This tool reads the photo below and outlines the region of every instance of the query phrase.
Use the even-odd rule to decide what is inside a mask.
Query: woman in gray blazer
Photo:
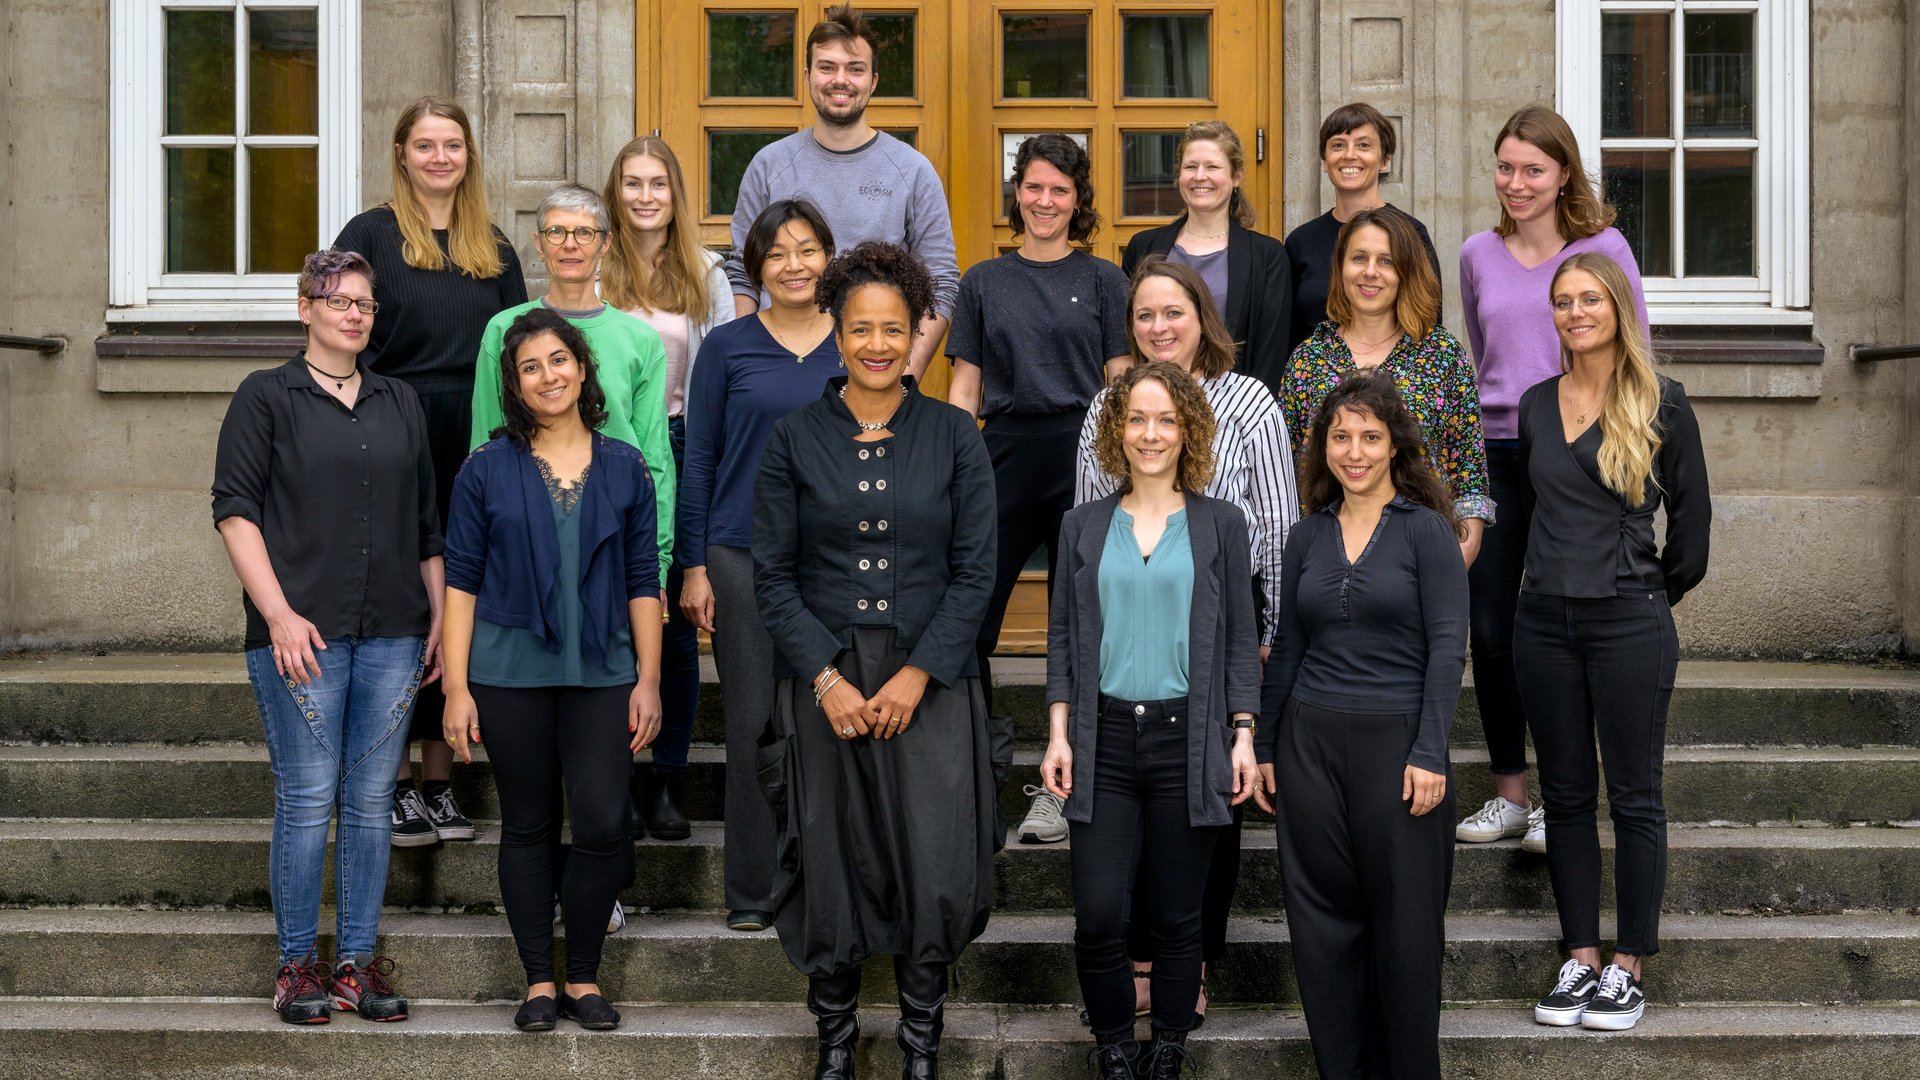
[[[1237,507],[1199,494],[1210,479],[1215,422],[1204,392],[1188,373],[1168,362],[1135,365],[1114,382],[1101,407],[1094,449],[1101,468],[1120,481],[1117,493],[1072,509],[1063,521],[1048,638],[1049,745],[1042,763],[1043,781],[1065,804],[1072,848],[1076,964],[1096,1043],[1089,1057],[1101,1078],[1175,1077],[1186,1060],[1185,1036],[1195,1025],[1201,966],[1201,901],[1217,829],[1231,826],[1231,807],[1251,796],[1257,775],[1252,736],[1259,705],[1259,663],[1246,521]],[[1150,891],[1154,943],[1152,1047],[1144,1056],[1134,1038],[1134,994],[1127,950],[1127,911],[1137,852],[1156,867]]]

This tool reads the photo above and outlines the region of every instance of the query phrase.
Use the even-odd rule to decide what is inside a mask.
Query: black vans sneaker
[[[1561,967],[1553,990],[1536,1004],[1534,1012],[1537,1023],[1554,1026],[1575,1026],[1581,1023],[1583,1014],[1594,1000],[1599,982],[1593,967],[1569,958]]]
[[[1581,1025],[1588,1029],[1613,1031],[1628,1030],[1634,1027],[1643,1014],[1645,1006],[1645,997],[1641,980],[1619,965],[1608,965],[1601,974],[1593,1000],[1581,1017]]]
[[[294,1024],[325,1024],[331,1020],[332,1006],[325,987],[332,974],[324,962],[315,962],[310,954],[305,960],[284,965],[278,970],[272,1004],[284,1022]]]
[[[390,842],[393,847],[406,848],[435,845],[441,841],[429,817],[427,805],[419,793],[411,786],[396,787],[391,810],[390,827]]]
[[[421,794],[427,818],[439,839],[443,841],[472,841],[475,837],[475,828],[472,822],[463,815],[455,802],[449,785],[430,782],[425,785]]]

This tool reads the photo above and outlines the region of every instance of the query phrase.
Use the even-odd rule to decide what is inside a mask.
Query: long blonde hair
[[[449,260],[463,275],[483,279],[499,276],[505,267],[487,205],[480,152],[466,111],[453,101],[429,95],[416,100],[402,112],[394,128],[391,168],[392,198],[390,203],[403,238],[402,254],[408,266],[425,270],[445,269]],[[404,147],[415,125],[429,114],[450,119],[460,127],[465,148],[466,170],[454,197],[447,252],[443,254],[435,240],[430,220],[416,197],[404,166]]]
[[[1657,478],[1653,478],[1653,461],[1665,439],[1659,420],[1661,394],[1655,359],[1646,328],[1642,326],[1629,282],[1617,262],[1600,253],[1584,252],[1567,259],[1556,271],[1548,293],[1550,303],[1562,277],[1574,270],[1589,272],[1600,284],[1616,317],[1616,333],[1613,370],[1598,422],[1603,436],[1597,462],[1603,483],[1631,507],[1644,505],[1649,478],[1658,487]],[[1561,352],[1563,373],[1572,370],[1572,355],[1563,342]]]
[[[602,296],[615,307],[625,310],[640,308],[684,314],[702,322],[712,300],[706,283],[707,261],[692,223],[694,214],[677,157],[665,141],[649,135],[632,139],[617,153],[602,195],[614,220],[611,247],[600,274]],[[664,165],[668,179],[671,215],[658,267],[640,257],[639,232],[623,209],[621,187],[625,162],[637,156],[653,157]]]
[[[1559,192],[1555,205],[1556,228],[1562,239],[1569,242],[1595,235],[1613,224],[1616,219],[1616,209],[1598,196],[1582,162],[1576,138],[1569,124],[1560,114],[1544,106],[1531,105],[1523,107],[1510,116],[1494,140],[1495,154],[1507,138],[1512,137],[1535,146],[1568,171],[1567,180]],[[1494,232],[1501,237],[1512,236],[1518,226],[1503,204]]]

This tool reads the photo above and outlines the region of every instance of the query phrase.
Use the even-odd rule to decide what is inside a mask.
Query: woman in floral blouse
[[[1278,395],[1297,459],[1323,399],[1351,372],[1378,368],[1388,372],[1424,429],[1429,463],[1449,483],[1455,514],[1466,524],[1461,555],[1470,566],[1478,551],[1484,529],[1494,522],[1495,507],[1490,495],[1474,369],[1459,341],[1436,322],[1440,287],[1412,221],[1401,211],[1386,207],[1356,213],[1341,229],[1335,248],[1328,316],[1293,353]]]

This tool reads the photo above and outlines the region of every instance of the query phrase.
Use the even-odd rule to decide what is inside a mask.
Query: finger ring
[[[842,736],[850,737],[854,734],[855,728],[850,725],[842,729]]]

